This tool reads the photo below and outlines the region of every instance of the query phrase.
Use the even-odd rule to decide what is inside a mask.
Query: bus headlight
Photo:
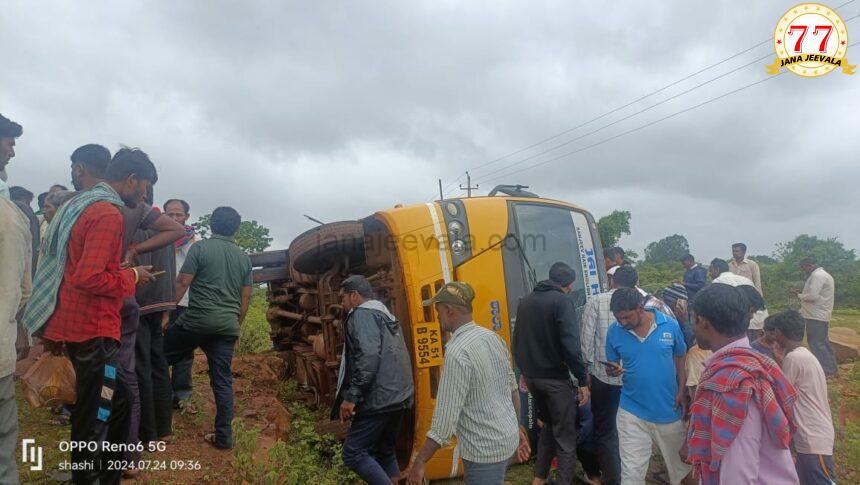
[[[466,247],[465,243],[461,240],[456,240],[452,242],[451,247],[452,252],[456,255],[461,255],[465,252],[466,248]]]
[[[458,238],[462,236],[464,230],[463,225],[457,221],[453,221],[448,224],[448,229],[449,235],[453,238]]]

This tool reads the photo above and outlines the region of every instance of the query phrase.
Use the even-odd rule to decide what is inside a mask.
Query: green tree
[[[796,297],[791,294],[791,288],[802,288],[807,276],[799,267],[799,261],[806,256],[814,256],[820,265],[833,276],[835,283],[835,306],[860,308],[860,261],[857,261],[855,250],[848,250],[836,237],[824,238],[803,234],[790,241],[777,244],[772,263],[759,260],[762,274],[762,281],[766,302],[776,308],[797,308],[799,304]]]
[[[678,262],[684,255],[689,253],[689,244],[687,240],[683,235],[675,234],[651,243],[645,249],[645,261],[654,263],[665,262]]]
[[[256,220],[243,220],[235,237],[238,246],[248,253],[262,252],[269,247],[273,239],[270,235],[269,229],[261,225]],[[208,238],[211,233],[211,214],[206,214],[196,222],[192,224],[197,234],[203,238]]]
[[[631,213],[628,211],[621,211],[615,210],[611,214],[601,217],[597,222],[598,231],[604,248],[615,247],[623,235],[631,235],[630,226]]]

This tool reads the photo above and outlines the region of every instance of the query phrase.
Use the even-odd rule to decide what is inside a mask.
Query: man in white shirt
[[[190,205],[183,199],[171,199],[163,204],[164,213],[176,222],[182,225],[186,231],[186,235],[175,242],[176,268],[178,272],[182,267],[191,247],[197,240],[193,227],[187,224],[190,214]],[[193,355],[172,366],[171,373],[171,382],[173,390],[174,406],[190,414],[196,414],[197,410],[190,401],[193,387],[192,380]],[[172,325],[187,308],[189,303],[189,292],[186,292],[177,304],[176,310],[171,313],[170,320],[168,325]]]
[[[507,347],[496,333],[475,323],[472,313],[472,304],[475,294],[471,286],[464,282],[450,282],[441,288],[433,298],[424,302],[424,306],[434,305],[442,330],[452,333],[446,345],[443,366],[431,426],[423,445],[415,455],[411,465],[404,475],[410,485],[424,484],[424,466],[438,449],[449,444],[453,435],[457,436],[457,445],[464,464],[464,480],[466,484],[502,485],[509,459],[516,454],[520,460],[527,459],[530,451],[526,434],[518,422],[520,398]]]
[[[754,261],[746,258],[747,246],[743,243],[736,243],[732,245],[732,254],[733,258],[729,262],[729,267],[731,272],[737,275],[743,276],[751,280],[760,294],[763,294],[759,265]]]
[[[774,349],[775,359],[780,365],[785,376],[798,393],[794,408],[796,429],[793,438],[793,446],[797,454],[795,465],[801,483],[805,485],[832,485],[835,481],[833,458],[833,448],[835,436],[825,374],[817,359],[809,350],[802,346],[805,322],[801,314],[793,310],[776,313],[767,319],[765,326],[766,334],[775,342]]]
[[[17,354],[15,346],[17,335],[16,314],[29,297],[31,289],[31,237],[28,220],[15,204],[7,199],[0,197],[0,258],[1,263],[0,268],[0,483],[18,484],[16,449],[18,430],[17,407],[15,397],[13,376]]]
[[[712,279],[712,283],[720,283],[727,284],[731,286],[750,286],[755,287],[754,281],[749,278],[731,271],[731,264],[721,259],[717,258],[711,262],[709,269],[709,275]],[[769,314],[764,305],[763,295],[758,287],[756,289],[761,297],[761,309],[757,310],[752,314],[747,332],[748,339],[752,342],[756,341],[762,336],[764,322]]]
[[[834,377],[837,373],[835,356],[829,341],[829,321],[832,315],[834,303],[835,285],[834,280],[831,275],[818,265],[815,257],[809,256],[804,258],[799,262],[800,266],[809,276],[805,283],[803,290],[794,289],[793,293],[800,299],[801,307],[800,313],[806,321],[806,329],[809,348],[821,364],[827,377]]]

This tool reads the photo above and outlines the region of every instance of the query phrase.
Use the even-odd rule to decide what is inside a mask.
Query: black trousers
[[[163,312],[157,312],[141,316],[137,336],[135,350],[136,372],[138,379],[141,407],[141,415],[139,433],[139,439],[143,442],[155,441],[172,433],[171,418],[172,392],[168,367],[164,352],[162,322]]]
[[[837,373],[837,365],[834,352],[829,341],[829,322],[809,319],[806,319],[806,327],[807,339],[810,350],[820,363],[826,376],[835,376]]]
[[[120,484],[122,470],[115,466],[110,471],[106,462],[123,458],[123,452],[101,452],[103,440],[113,444],[124,444],[127,438],[130,415],[130,388],[120,377],[116,364],[120,343],[112,338],[100,337],[78,343],[66,343],[66,352],[75,369],[77,399],[70,418],[71,430],[71,441],[92,446],[95,450],[86,449],[71,451],[71,461],[85,466],[90,469],[73,471],[71,480],[76,484]]]
[[[597,444],[598,456],[601,472],[601,484],[608,485],[619,485],[621,480],[621,468],[619,444],[619,440],[616,423],[616,416],[620,401],[622,387],[605,383],[591,374],[591,408],[594,419],[594,440]]]
[[[576,390],[569,379],[526,378],[526,384],[535,401],[538,417],[544,424],[540,431],[534,473],[535,478],[544,479],[548,476],[553,458],[557,457],[557,467],[556,484],[567,485],[573,483],[576,467],[576,453],[577,433],[576,426],[578,406]]]

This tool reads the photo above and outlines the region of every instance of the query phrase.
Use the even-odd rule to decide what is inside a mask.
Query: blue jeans
[[[797,453],[797,459],[795,465],[801,485],[831,485],[835,484],[834,464],[832,456],[828,455],[814,455]]]
[[[370,485],[389,485],[399,477],[400,473],[395,452],[396,439],[399,433],[405,410],[401,409],[394,411],[371,415],[358,415],[354,417],[343,446],[343,457],[345,465],[355,472],[362,479]]]
[[[504,483],[506,470],[508,464],[508,460],[495,463],[479,463],[463,460],[464,466],[464,483],[467,485],[501,485]]]
[[[172,366],[170,376],[173,392],[173,399],[174,403],[189,399],[192,394],[192,379],[193,353]],[[168,328],[174,324],[178,318],[187,308],[179,306],[171,314]]]
[[[231,366],[234,349],[237,337],[233,336],[213,334],[201,334],[187,331],[174,325],[168,328],[164,337],[164,351],[168,364],[176,364],[191,355],[197,347],[201,348],[207,357],[209,369],[210,382],[215,399],[216,406],[215,427],[215,446],[222,448],[232,448],[232,436],[231,423],[233,419],[233,396]]]

